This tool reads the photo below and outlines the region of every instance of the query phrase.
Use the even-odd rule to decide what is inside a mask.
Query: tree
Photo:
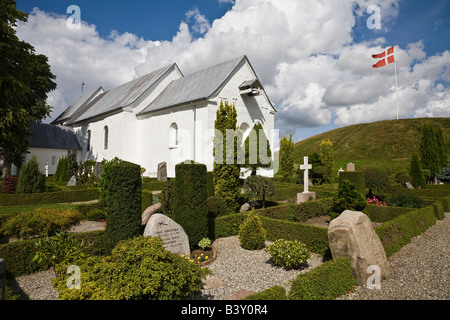
[[[23,168],[20,174],[17,189],[17,193],[29,194],[34,193],[45,193],[45,176],[39,170],[39,165],[35,155],[26,163],[26,164]]]
[[[252,195],[253,197],[262,199],[263,208],[265,208],[265,202],[266,196],[270,196],[275,194],[275,186],[272,181],[268,178],[256,175],[258,176],[251,176],[246,179],[243,186],[244,191]]]
[[[444,168],[447,164],[447,157],[448,149],[442,128],[440,127],[436,127],[438,128],[434,128],[434,133],[436,141],[437,146],[438,160],[438,166],[439,170],[438,171]]]
[[[323,176],[325,181],[330,182],[331,180],[333,165],[333,144],[331,140],[327,139],[328,140],[322,140],[320,146],[320,158],[322,162],[324,168],[324,172]]]
[[[343,180],[339,188],[338,194],[333,197],[333,204],[330,215],[332,219],[338,217],[343,211],[347,210],[358,211],[362,211],[366,205],[366,201],[365,197],[361,193],[357,191],[354,184],[347,180]]]
[[[312,165],[311,176],[312,183],[314,184],[319,183],[317,184],[322,184],[324,179],[324,175],[326,171],[324,167],[320,158],[320,154],[316,152],[314,152],[308,156],[308,162]]]
[[[389,177],[387,173],[375,168],[364,169],[365,187],[369,189],[369,195],[372,195],[372,191],[374,190],[379,191],[385,191],[389,186]]]
[[[450,164],[447,164],[447,166],[443,168],[439,174],[437,176],[440,181],[445,182],[450,182]]]
[[[417,153],[413,153],[411,157],[410,164],[409,174],[412,180],[411,183],[415,188],[419,187],[423,187],[422,188],[426,186],[426,180],[422,166],[420,161],[419,156]]]
[[[0,148],[8,168],[13,163],[20,167],[22,163],[22,156],[28,149],[27,137],[31,134],[29,128],[31,122],[38,122],[50,115],[51,107],[46,104],[47,94],[56,88],[55,77],[51,72],[47,57],[43,55],[37,55],[31,45],[18,39],[15,28],[17,20],[26,22],[28,15],[16,9],[16,1],[8,0],[0,0],[0,6],[2,10],[0,16]]]
[[[240,166],[238,163],[238,154],[240,151],[238,147],[236,131],[237,113],[234,105],[221,101],[220,105],[216,113],[214,147],[214,159],[213,176],[215,195],[223,200],[227,207],[229,213],[234,212],[239,205],[238,200],[241,191],[240,182]],[[232,141],[227,141],[227,132],[234,132]],[[240,155],[242,158],[242,151]]]
[[[436,139],[435,132],[432,125],[424,125],[422,128],[422,135],[420,147],[420,156],[421,162],[423,169],[426,169],[430,171],[430,176],[432,180],[437,174],[439,170],[439,163],[438,144]]]
[[[282,174],[282,182],[292,182],[292,177],[294,173],[294,144],[292,140],[292,134],[290,134],[289,141],[284,135],[280,142],[280,163]]]
[[[257,122],[244,142],[245,158],[245,163],[244,167],[249,169],[252,171],[251,175],[255,176],[258,168],[266,168],[271,166],[271,151],[269,142],[261,124]]]

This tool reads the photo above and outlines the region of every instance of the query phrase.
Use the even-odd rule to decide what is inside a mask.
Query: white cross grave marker
[[[311,164],[308,164],[308,158],[306,155],[304,158],[304,164],[302,165],[300,165],[300,169],[303,170],[304,170],[304,193],[310,192],[309,191],[308,186],[309,188],[308,171],[313,168]]]

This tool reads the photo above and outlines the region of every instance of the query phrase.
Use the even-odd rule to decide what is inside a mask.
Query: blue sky
[[[277,109],[276,126],[284,134],[292,132],[296,141],[340,126],[395,118],[395,98],[393,64],[377,69],[370,68],[376,61],[370,56],[396,44],[400,118],[450,116],[450,0],[344,0],[340,1],[326,0],[232,0],[110,1],[98,0],[92,1],[29,1],[17,1],[18,9],[31,14],[28,23],[17,26],[19,37],[35,46],[37,51],[47,55],[53,71],[57,75],[58,89],[49,96],[49,102],[54,108],[53,119],[78,97],[81,78],[85,79],[87,89],[93,89],[101,85],[109,89],[169,63],[176,62],[185,74],[244,54],[248,56]],[[74,4],[80,6],[83,28],[77,31],[69,30],[63,25],[69,16],[66,12],[67,7]],[[380,7],[381,29],[368,29],[366,22],[372,14],[365,11],[370,4]]]

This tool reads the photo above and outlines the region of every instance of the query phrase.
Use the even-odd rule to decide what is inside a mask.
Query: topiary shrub
[[[46,191],[45,180],[45,175],[39,171],[39,164],[35,155],[26,163],[26,165],[22,169],[19,178],[16,192],[20,194],[43,193]]]
[[[304,265],[311,256],[307,249],[306,245],[297,240],[291,241],[282,239],[278,239],[267,247],[267,248],[264,250],[270,254],[275,264],[280,266],[288,270],[298,268]]]
[[[259,250],[263,248],[265,243],[266,237],[266,230],[262,227],[262,223],[259,217],[252,212],[240,227],[239,230],[239,239],[241,247],[248,250]]]
[[[70,275],[63,273],[52,281],[54,286],[59,293],[58,298],[62,300],[178,300],[187,299],[189,295],[203,289],[202,279],[209,273],[208,269],[201,268],[188,260],[170,252],[163,248],[163,244],[160,238],[146,237],[139,236],[129,240],[121,241],[113,250],[110,256],[102,257],[94,256],[74,263],[81,269],[81,290],[71,290],[67,288],[67,280]],[[68,266],[63,266],[63,271]]]
[[[8,218],[1,228],[1,232],[6,236],[26,239],[35,236],[45,237],[55,235],[56,232],[68,230],[73,226],[77,224],[82,220],[83,216],[80,212],[70,209],[36,209],[35,211],[29,212],[22,212]]]
[[[172,217],[174,221],[181,225],[188,236],[191,248],[195,248],[200,240],[208,236],[208,213],[206,183],[206,165],[191,163],[182,163],[175,166],[176,177],[174,187],[173,210]]]
[[[106,161],[103,165],[104,172],[101,176],[100,185],[101,192],[100,203],[107,213],[106,234],[110,241],[111,249],[120,241],[141,235],[141,203],[142,199],[141,190],[141,186],[142,180],[140,174],[140,166],[129,162],[123,161],[117,158],[110,161]]]

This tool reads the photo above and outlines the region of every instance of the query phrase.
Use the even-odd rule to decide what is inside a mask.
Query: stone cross
[[[309,192],[308,185],[308,173],[309,169],[312,169],[312,165],[310,164],[308,164],[308,158],[306,155],[304,158],[304,164],[302,165],[300,165],[300,169],[303,170],[304,170],[304,193],[305,193]]]

